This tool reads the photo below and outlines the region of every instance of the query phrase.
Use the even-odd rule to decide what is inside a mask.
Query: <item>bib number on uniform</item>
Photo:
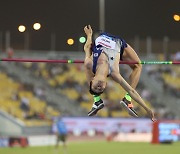
[[[99,36],[95,41],[96,46],[99,45],[101,45],[107,48],[111,49],[115,49],[115,46],[116,42],[105,37],[101,36]]]

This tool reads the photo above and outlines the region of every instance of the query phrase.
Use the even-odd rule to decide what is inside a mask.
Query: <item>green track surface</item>
[[[161,144],[153,145],[149,143],[130,143],[112,142],[98,141],[88,142],[84,141],[86,142],[78,142],[68,143],[67,149],[66,153],[65,153],[60,145],[58,149],[56,149],[52,146],[40,147],[31,147],[21,148],[17,147],[11,148],[0,148],[0,154],[174,154],[180,154],[180,142],[171,144]]]

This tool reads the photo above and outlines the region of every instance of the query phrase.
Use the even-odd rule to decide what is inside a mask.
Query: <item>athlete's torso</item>
[[[127,47],[127,46],[126,42],[122,39],[118,37],[110,35],[106,33],[102,33],[99,37],[97,37],[94,43],[94,45],[92,49],[93,53],[93,70],[92,70],[94,74],[96,73],[96,69],[98,60],[102,52],[107,56],[109,65],[109,74],[111,73],[114,62],[117,56],[122,56],[125,47]]]

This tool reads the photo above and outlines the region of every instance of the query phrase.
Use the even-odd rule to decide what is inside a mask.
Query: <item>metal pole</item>
[[[152,52],[152,41],[151,37],[148,36],[146,39],[146,43],[147,51],[147,56],[150,56]]]
[[[2,52],[3,48],[3,34],[4,33],[0,32],[0,52]]]
[[[55,51],[56,43],[56,34],[55,33],[51,33],[51,46],[50,44],[51,48],[51,51]]]
[[[105,0],[99,0],[99,30],[105,31]]]
[[[169,58],[168,49],[168,45],[169,39],[166,35],[163,39],[163,50],[165,58],[165,60],[168,60]]]
[[[10,48],[10,31],[6,31],[5,36],[5,50],[7,51],[8,48]]]
[[[134,48],[136,52],[139,52],[140,45],[140,41],[139,36],[135,36],[134,41]]]
[[[24,32],[24,50],[29,50],[29,32]]]

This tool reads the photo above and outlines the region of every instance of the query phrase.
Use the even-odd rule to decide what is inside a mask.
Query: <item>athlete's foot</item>
[[[134,117],[138,117],[138,115],[136,111],[134,110],[133,105],[131,101],[129,101],[124,97],[122,101],[120,101],[120,105],[128,111],[129,115],[130,115]]]
[[[92,116],[96,115],[98,111],[102,109],[104,106],[104,104],[102,100],[100,99],[99,101],[94,103],[90,111],[88,112],[88,116]]]

